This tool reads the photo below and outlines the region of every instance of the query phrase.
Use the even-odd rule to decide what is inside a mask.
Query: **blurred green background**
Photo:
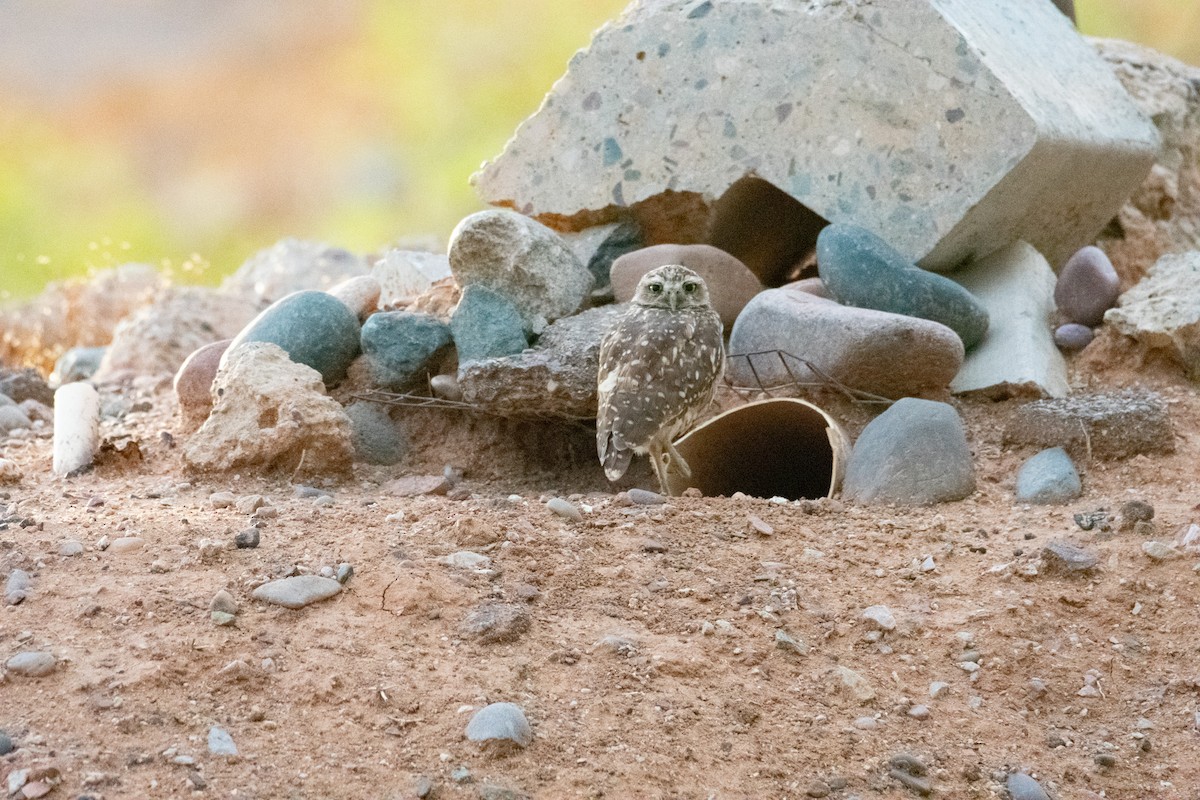
[[[284,236],[319,239],[362,252],[409,240],[441,245],[458,218],[481,207],[466,180],[483,160],[497,155],[518,122],[534,110],[575,49],[586,46],[592,31],[623,8],[628,0],[300,0],[278,5],[249,0],[127,0],[119,5],[79,0],[9,0],[0,3],[0,300],[30,296],[50,281],[129,261],[153,262],[182,280],[216,282],[254,252]],[[1192,0],[1075,0],[1080,27],[1086,33],[1141,41],[1196,65],[1200,62],[1200,4]]]

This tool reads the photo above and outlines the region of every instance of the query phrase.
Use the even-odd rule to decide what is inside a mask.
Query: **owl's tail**
[[[619,448],[613,440],[613,436],[609,431],[597,436],[597,450],[599,458],[607,477],[611,481],[615,481],[621,478],[628,469],[634,454],[632,450]]]

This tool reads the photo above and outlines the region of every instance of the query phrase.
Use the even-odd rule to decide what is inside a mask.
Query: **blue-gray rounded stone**
[[[919,268],[881,238],[861,227],[835,223],[824,228],[818,236],[816,251],[819,274],[826,288],[837,301],[845,305],[891,312],[936,321],[953,329],[968,350],[982,340],[988,328],[988,312],[970,292],[949,278]]]
[[[356,402],[346,407],[345,411],[351,422],[353,443],[357,461],[388,466],[396,464],[403,460],[409,449],[409,442],[404,430],[397,422],[392,419],[387,406],[370,402]]]
[[[976,490],[973,463],[963,423],[956,410],[948,404],[908,397],[898,401],[864,428],[848,461],[843,490],[844,498],[851,502],[869,504],[925,505],[963,499]]]
[[[14,745],[10,736],[4,731],[0,729],[0,756],[6,755],[14,750]]]
[[[363,324],[360,338],[362,351],[367,357],[372,377],[381,388],[398,391],[436,365],[434,361],[452,342],[450,327],[433,315],[417,312],[396,311],[375,313]]]
[[[1019,502],[1035,504],[1061,504],[1077,498],[1082,490],[1080,477],[1072,460],[1061,446],[1044,450],[1025,461],[1019,469],[1016,481],[1016,497]]]
[[[314,290],[304,290],[287,295],[264,310],[235,337],[226,351],[226,356],[244,342],[270,342],[282,348],[293,362],[306,365],[318,371],[326,385],[334,384],[345,377],[348,366],[358,354],[360,330],[357,316],[342,302],[328,293]]]
[[[522,709],[513,703],[501,702],[490,704],[479,710],[473,715],[465,731],[469,740],[478,742],[495,741],[508,741],[524,747],[532,742],[533,734],[528,721]]]
[[[457,348],[460,366],[465,363],[521,353],[527,346],[521,315],[514,304],[499,293],[479,284],[472,284],[464,288],[460,301],[451,318],[450,327],[453,339]]]
[[[52,381],[56,381],[58,385],[89,379],[97,370],[104,355],[108,348],[104,346],[74,347],[64,352],[57,360],[52,375]]]
[[[1007,777],[1006,786],[1011,800],[1049,800],[1048,795],[1036,780],[1023,773],[1012,773]]]

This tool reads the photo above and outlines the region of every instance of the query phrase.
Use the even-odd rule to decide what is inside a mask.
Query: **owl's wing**
[[[627,471],[634,452],[621,442],[614,441],[614,425],[616,421],[616,410],[612,402],[617,386],[623,382],[620,358],[622,346],[622,325],[618,324],[603,340],[600,353],[598,377],[597,454],[609,480],[617,480]]]

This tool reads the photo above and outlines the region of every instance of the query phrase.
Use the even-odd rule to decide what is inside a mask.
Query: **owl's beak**
[[[672,311],[676,311],[679,309],[681,298],[681,294],[678,292],[671,292],[669,296],[669,302]]]

